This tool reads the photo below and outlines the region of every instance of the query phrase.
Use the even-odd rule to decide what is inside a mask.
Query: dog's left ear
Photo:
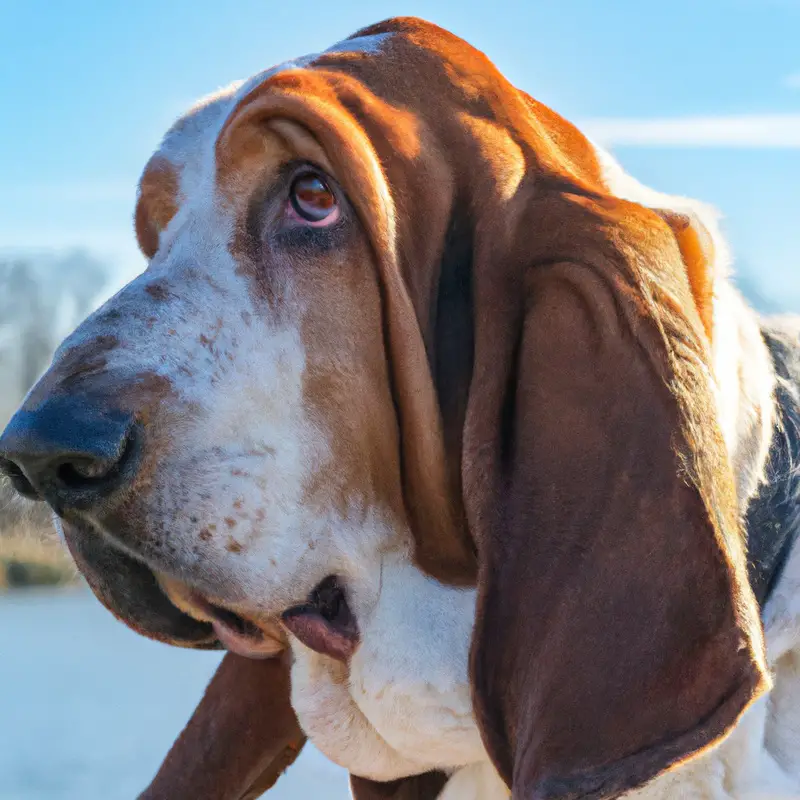
[[[258,662],[227,653],[193,716],[173,746],[150,786],[141,794],[139,800],[195,800],[199,798],[218,800],[254,800],[272,787],[287,767],[297,758],[306,740],[290,704],[289,661],[285,656]]]
[[[486,219],[477,227],[474,253],[475,357],[464,437],[463,474],[465,506],[479,553],[478,611],[471,658],[474,705],[487,749],[516,800],[557,800],[618,797],[719,741],[734,726],[744,709],[768,687],[758,610],[747,580],[732,472],[716,418],[706,326],[710,300],[702,234],[689,219],[667,218],[641,206],[578,189],[524,197],[525,207],[506,206],[501,225]],[[506,221],[514,216],[522,221],[517,234]]]

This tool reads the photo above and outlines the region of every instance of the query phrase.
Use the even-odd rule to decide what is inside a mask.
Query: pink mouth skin
[[[348,662],[358,646],[360,640],[357,622],[349,607],[344,589],[335,576],[330,576],[321,582],[312,592],[307,603],[290,608],[282,614],[280,620],[258,622],[215,603],[183,583],[161,575],[157,577],[162,588],[173,603],[181,610],[198,620],[210,623],[219,642],[229,652],[252,659],[265,659],[277,656],[287,648],[287,631],[308,648],[341,662]]]
[[[358,635],[356,630],[337,629],[315,609],[306,607],[300,607],[286,611],[282,617],[282,621],[287,630],[306,646],[317,652],[342,662],[347,662],[353,654],[358,644]]]
[[[264,659],[274,657],[283,650],[283,644],[263,635],[244,633],[235,630],[217,619],[213,619],[211,623],[215,634],[222,645],[230,652],[252,659]]]
[[[263,659],[277,656],[287,648],[286,636],[277,621],[257,623],[210,601],[204,596],[187,585],[163,575],[157,575],[159,584],[172,603],[180,610],[197,620],[210,623],[217,638],[224,648],[233,653],[253,659]]]
[[[281,620],[285,628],[306,646],[315,651],[345,663],[351,658],[359,643],[359,631],[356,619],[349,607],[345,588],[334,574],[322,581],[312,592],[307,603],[289,609],[283,613]]]

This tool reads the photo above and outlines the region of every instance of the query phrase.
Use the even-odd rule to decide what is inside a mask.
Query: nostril
[[[0,458],[0,476],[4,474],[9,480],[15,491],[27,499],[32,500],[41,500],[42,498],[36,491],[19,466],[9,459]]]
[[[72,490],[90,490],[112,485],[116,483],[116,479],[123,476],[134,455],[135,446],[134,427],[128,430],[120,445],[118,452],[109,458],[95,458],[83,456],[73,456],[55,465],[54,473],[56,482],[60,487]]]
[[[100,481],[110,474],[114,467],[102,462],[95,463],[67,462],[57,467],[56,476],[59,482],[64,486],[76,488],[84,486]]]

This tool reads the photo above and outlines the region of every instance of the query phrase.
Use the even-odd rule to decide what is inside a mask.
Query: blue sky
[[[766,295],[800,311],[800,0],[522,0],[518,2],[451,0],[392,2],[220,0],[71,0],[0,0],[0,249],[46,249],[84,246],[116,263],[126,276],[143,266],[135,248],[130,222],[138,173],[172,120],[200,95],[287,58],[323,49],[368,23],[397,14],[417,14],[449,28],[486,52],[512,81],[604,141],[635,176],[661,190],[695,196],[719,206],[725,217],[725,227],[741,265],[756,277]]]

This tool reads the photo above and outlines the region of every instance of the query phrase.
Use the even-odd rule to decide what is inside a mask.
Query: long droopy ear
[[[193,716],[171,750],[150,786],[140,796],[140,800],[253,800],[268,790],[299,754],[306,741],[290,704],[289,665],[286,658],[256,661],[229,654],[223,660]]]
[[[488,750],[515,799],[615,798],[715,743],[731,729],[744,709],[768,687],[757,607],[747,583],[731,470],[716,421],[709,370],[708,347],[683,250],[674,232],[657,213],[614,198],[575,193],[527,204],[527,234],[515,243],[497,226],[475,246],[475,363],[465,431],[463,471],[467,513],[479,550],[479,602],[471,660],[475,710]]]

